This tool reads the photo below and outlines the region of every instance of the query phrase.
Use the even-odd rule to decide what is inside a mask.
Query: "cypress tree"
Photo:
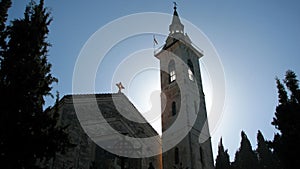
[[[300,132],[299,134],[300,126],[300,92],[297,78],[296,74],[292,71],[288,70],[285,75],[285,79],[283,80],[284,84],[277,78],[276,79],[277,86],[278,92],[279,103],[276,109],[275,116],[273,119],[272,123],[279,132],[275,134],[274,139],[271,144],[272,148],[273,148],[275,153],[278,157],[281,163],[281,166],[286,169],[298,168],[300,165],[300,163],[296,154],[300,151],[300,147],[298,143],[300,139]],[[286,91],[286,87],[287,88],[289,92]]]
[[[6,31],[8,40],[7,47],[3,53],[3,57],[0,68],[0,84],[1,100],[0,104],[1,114],[1,136],[0,140],[1,160],[1,167],[8,169],[29,169],[40,168],[59,151],[63,152],[68,145],[68,136],[64,131],[65,127],[57,127],[58,115],[55,111],[44,111],[43,107],[45,103],[44,97],[51,94],[51,84],[58,81],[51,73],[51,65],[47,60],[48,49],[50,45],[47,41],[47,36],[49,32],[48,26],[51,22],[50,14],[44,6],[44,1],[40,0],[39,5],[33,1],[27,6],[24,14],[24,18],[13,20],[10,26],[8,26]]]
[[[279,167],[279,165],[278,161],[276,157],[272,152],[262,134],[261,131],[258,131],[257,136],[257,148],[256,150],[258,158],[259,166],[260,169],[278,169]]]
[[[219,143],[218,150],[218,154],[216,160],[215,168],[218,169],[230,169],[230,164],[229,155],[227,151],[229,150],[224,150],[224,147],[222,142],[222,138],[221,138]]]
[[[235,159],[233,163],[234,168],[237,169],[257,169],[258,167],[258,162],[257,157],[255,153],[252,149],[252,147],[244,131],[242,131],[241,134],[241,141],[239,150],[237,151],[235,155]]]

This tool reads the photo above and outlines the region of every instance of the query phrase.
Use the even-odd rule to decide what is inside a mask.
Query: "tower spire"
[[[174,6],[174,10],[172,22],[169,27],[170,35],[175,34],[179,34],[177,33],[183,34],[184,32],[184,26],[181,22],[179,16],[177,12],[177,3],[175,2],[173,2]]]

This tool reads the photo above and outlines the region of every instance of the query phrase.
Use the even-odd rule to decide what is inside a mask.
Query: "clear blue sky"
[[[299,53],[300,35],[300,1],[294,0],[287,1],[279,0],[246,0],[242,1],[236,0],[217,1],[177,0],[179,16],[188,20],[204,32],[213,44],[218,52],[224,68],[226,83],[226,103],[221,122],[216,132],[212,133],[212,144],[215,154],[219,140],[222,135],[224,146],[228,148],[232,160],[239,146],[241,129],[245,131],[254,148],[256,147],[256,133],[259,128],[267,139],[272,139],[275,131],[271,123],[277,103],[277,93],[274,77],[282,78],[286,70],[290,69],[300,76],[300,57]],[[53,64],[52,72],[59,80],[58,84],[54,86],[54,90],[58,90],[61,96],[72,93],[72,76],[75,63],[81,49],[90,36],[101,27],[117,18],[131,14],[142,12],[159,12],[173,14],[172,0],[153,0],[149,1],[133,0],[128,1],[122,0],[113,0],[104,2],[99,0],[54,1],[47,0],[46,4],[51,10],[54,19],[50,27],[49,41],[54,45],[50,48],[49,61]],[[10,18],[21,18],[25,8],[29,0],[25,1],[14,0],[13,5],[9,12]],[[98,87],[97,92],[108,92],[106,87]],[[145,42],[145,46],[153,44],[150,37],[149,42]],[[118,53],[122,53],[125,49],[120,47]],[[101,84],[100,80],[97,84]]]

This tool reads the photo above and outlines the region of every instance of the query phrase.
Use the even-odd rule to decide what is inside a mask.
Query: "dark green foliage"
[[[5,25],[7,18],[7,14],[9,7],[10,9],[11,4],[11,0],[1,0],[0,5],[0,63],[2,59],[3,51],[5,50],[6,46],[6,42],[5,40],[7,36],[5,35],[7,35],[5,30],[6,28],[6,23]]]
[[[262,134],[261,131],[258,131],[257,138],[257,148],[256,150],[259,163],[259,168],[262,169],[278,169],[279,167],[278,159],[276,157],[272,152],[269,147]]]
[[[288,70],[285,77],[284,82],[291,93],[290,98],[290,102],[294,103],[298,103],[299,105],[300,101],[300,93],[297,77],[295,73],[293,71],[289,70]]]
[[[277,154],[281,162],[282,167],[286,169],[297,168],[300,166],[300,162],[296,154],[300,151],[300,147],[298,143],[300,139],[300,92],[297,78],[295,73],[290,70],[286,72],[285,78],[283,81],[286,87],[286,89],[278,78],[276,80],[278,92],[279,102],[278,106],[276,108],[275,116],[273,119],[272,123],[279,132],[275,136],[273,141],[271,145],[274,150],[275,154]],[[287,87],[288,93],[286,90]]]
[[[226,149],[225,151],[224,148],[222,141],[222,138],[221,138],[219,143],[218,150],[218,154],[216,160],[215,168],[218,169],[230,169],[230,164],[229,155]]]
[[[11,6],[11,0],[1,0],[0,3],[0,31],[3,32],[6,26],[5,27],[5,23],[7,19],[8,13],[7,15],[8,10]]]
[[[44,1],[42,0],[37,5],[33,1],[27,6],[24,14],[24,18],[12,21],[11,25],[7,27],[7,48],[4,50],[0,68],[0,90],[1,96],[0,108],[1,112],[0,117],[1,123],[0,152],[1,168],[10,169],[10,168],[17,169],[21,168],[26,169],[39,168],[48,160],[54,156],[56,152],[63,151],[68,147],[68,135],[64,132],[65,128],[61,127],[57,127],[58,115],[55,111],[43,110],[43,106],[45,102],[44,97],[51,94],[51,84],[58,81],[51,74],[51,65],[47,60],[48,47],[51,45],[46,41],[49,31],[48,27],[51,21],[50,14],[44,7]]]
[[[254,169],[258,168],[258,161],[257,157],[255,153],[252,149],[250,142],[247,137],[245,133],[242,130],[241,135],[241,142],[239,150],[236,152],[235,156],[235,160],[233,163],[233,167],[236,169]]]

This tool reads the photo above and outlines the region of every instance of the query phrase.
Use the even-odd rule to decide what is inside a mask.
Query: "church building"
[[[210,135],[207,120],[207,115],[204,96],[200,69],[199,60],[203,55],[203,51],[199,50],[192,42],[188,35],[184,31],[184,25],[181,23],[175,3],[173,17],[169,29],[169,34],[163,46],[155,51],[155,56],[160,62],[161,94],[161,103],[162,135],[160,140],[156,140],[161,144],[161,150],[162,154],[147,158],[129,158],[116,155],[105,150],[97,145],[85,132],[82,128],[76,114],[74,103],[74,98],[80,103],[79,108],[85,111],[95,111],[89,103],[95,98],[103,116],[114,129],[120,133],[133,137],[142,138],[158,135],[151,125],[145,120],[141,114],[124,94],[121,92],[109,94],[98,94],[66,95],[61,99],[58,106],[60,115],[60,125],[69,125],[68,130],[71,140],[76,146],[65,154],[57,154],[50,165],[51,169],[59,169],[63,168],[72,169],[161,169],[213,169],[214,166]],[[130,114],[144,120],[144,123],[135,123],[122,116],[123,113]],[[120,100],[124,112],[120,113],[114,104],[114,100]],[[92,118],[87,118],[86,123],[91,126],[98,125]],[[102,131],[101,127],[94,132]],[[107,136],[108,139],[114,136]]]

